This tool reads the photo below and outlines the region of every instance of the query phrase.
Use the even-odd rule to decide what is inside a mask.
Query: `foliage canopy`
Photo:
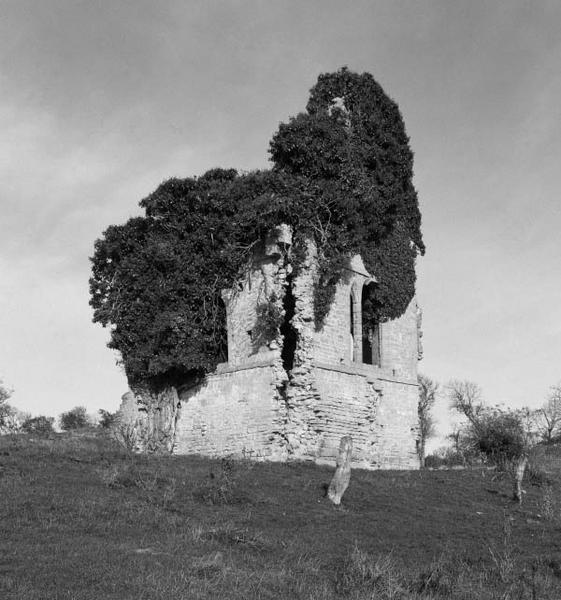
[[[372,289],[366,321],[394,319],[403,313],[415,293],[415,255],[424,252],[416,192],[412,184],[413,158],[399,109],[369,73],[357,74],[344,68],[334,73],[321,75],[311,92],[306,111],[280,125],[270,144],[273,169],[240,175],[233,169],[212,169],[199,178],[169,179],[140,203],[146,214],[109,228],[95,244],[90,291],[95,321],[112,328],[109,346],[119,351],[131,385],[158,385],[213,370],[223,356],[225,344],[225,310],[220,291],[233,287],[260,241],[276,226],[284,222],[293,228],[293,243],[290,259],[296,271],[302,263],[308,239],[314,241],[318,251],[319,274],[314,296],[316,327],[320,327],[329,309],[341,271],[351,255],[359,254],[380,283]]]

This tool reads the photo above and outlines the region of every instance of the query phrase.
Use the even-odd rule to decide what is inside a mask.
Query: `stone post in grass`
[[[336,463],[336,470],[328,489],[328,496],[332,503],[337,506],[340,505],[342,497],[349,485],[351,473],[352,441],[351,436],[343,436],[341,440]]]
[[[522,504],[522,496],[523,492],[522,487],[522,482],[524,474],[528,461],[528,454],[523,454],[514,461],[513,470],[513,499],[518,502]]]

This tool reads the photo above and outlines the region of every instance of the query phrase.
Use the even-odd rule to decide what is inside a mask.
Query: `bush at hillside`
[[[61,428],[65,431],[80,429],[84,428],[89,425],[86,408],[82,406],[77,406],[67,412],[61,414],[59,418]]]
[[[479,428],[473,432],[475,434],[474,441],[480,451],[492,462],[500,464],[520,457],[526,450],[526,437],[523,425],[518,414],[513,412],[494,411],[483,415],[480,419]]]
[[[112,413],[104,409],[100,409],[99,411],[100,418],[99,423],[99,427],[104,429],[108,429],[115,423],[117,416],[117,412]]]

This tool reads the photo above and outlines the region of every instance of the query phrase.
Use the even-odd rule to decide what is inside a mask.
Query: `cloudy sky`
[[[12,404],[29,413],[55,415],[76,405],[114,410],[127,386],[111,351],[106,348],[107,332],[92,323],[88,299],[89,260],[94,242],[107,226],[141,213],[137,202],[169,176],[193,176],[219,165],[247,170],[268,167],[267,144],[279,123],[303,109],[317,75],[346,65],[354,71],[370,71],[401,107],[416,158],[414,179],[419,193],[427,253],[418,263],[418,297],[424,309],[424,359],[421,370],[442,382],[455,377],[479,382],[489,403],[541,405],[551,385],[561,380],[561,7],[559,0],[513,1],[446,0],[290,1],[0,0],[0,377],[15,390]]]

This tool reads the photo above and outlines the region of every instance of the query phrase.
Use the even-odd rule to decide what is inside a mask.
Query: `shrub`
[[[101,428],[108,429],[112,427],[115,424],[118,412],[112,413],[101,408],[98,412],[99,412],[100,416],[99,425]]]
[[[516,410],[505,410],[497,406],[491,408],[484,405],[481,399],[481,390],[477,384],[469,381],[460,381],[454,380],[447,385],[448,393],[452,407],[465,416],[469,422],[465,429],[459,430],[451,436],[455,442],[458,450],[466,450],[471,453],[482,454],[486,459],[495,464],[500,468],[506,468],[515,460],[525,456],[531,444],[531,432],[526,428],[529,414],[528,409]]]
[[[88,424],[88,420],[86,408],[82,406],[77,406],[67,412],[61,414],[59,418],[61,428],[66,431],[85,428]]]
[[[25,433],[39,435],[48,435],[54,432],[53,428],[54,418],[40,415],[42,416],[31,417],[26,419],[23,423],[21,428]]]
[[[531,485],[538,487],[547,486],[552,484],[551,480],[546,471],[539,465],[532,461],[527,465],[526,473],[527,479]]]
[[[133,452],[138,448],[139,438],[135,424],[117,423],[115,428],[113,428],[112,433],[115,440],[120,446],[129,452]]]
[[[425,468],[430,468],[434,469],[448,466],[444,456],[436,453],[425,456],[425,460],[424,464]]]
[[[519,416],[513,412],[504,412],[496,410],[480,417],[479,426],[474,432],[475,436],[474,440],[478,449],[488,458],[499,466],[520,456],[525,452],[526,447],[525,432]]]

